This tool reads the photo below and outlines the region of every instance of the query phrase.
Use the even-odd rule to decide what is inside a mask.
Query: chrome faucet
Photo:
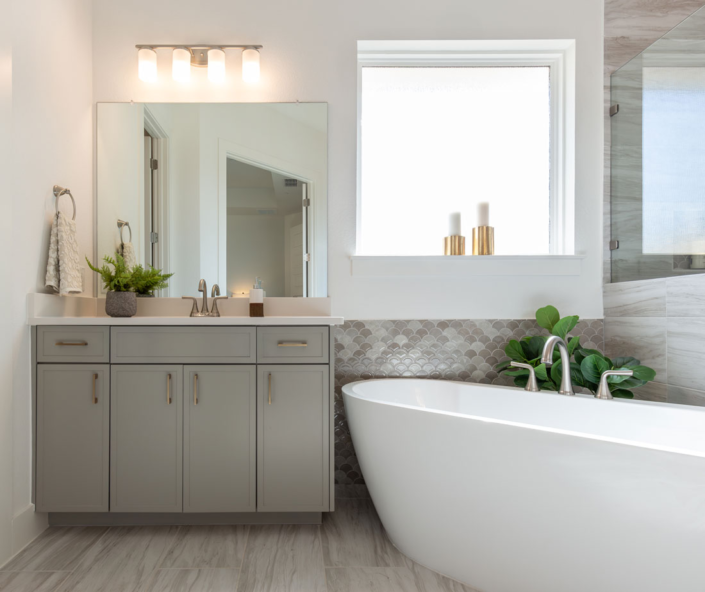
[[[553,355],[556,345],[559,349],[561,358],[562,370],[562,375],[560,388],[558,392],[564,395],[575,395],[572,384],[570,369],[570,355],[566,344],[564,340],[557,336],[550,336],[546,341],[540,361],[548,367],[552,366],[553,362]]]
[[[609,370],[602,373],[599,385],[595,397],[599,399],[609,400],[614,399],[610,391],[608,382],[607,380],[609,376],[626,376],[630,377],[633,376],[633,370],[621,369],[619,370]]]
[[[202,292],[202,306],[200,312],[198,308],[198,300],[194,297],[186,296],[182,296],[182,299],[188,299],[193,301],[190,317],[221,317],[220,313],[218,309],[217,302],[219,300],[227,299],[227,296],[220,296],[220,290],[218,285],[216,283],[212,288],[212,292],[213,306],[210,312],[208,308],[207,286],[205,280],[201,279],[199,282],[198,292]]]
[[[201,315],[206,317],[209,313],[208,307],[207,292],[207,286],[205,280],[201,279],[199,282],[198,291],[203,293],[202,302]]]

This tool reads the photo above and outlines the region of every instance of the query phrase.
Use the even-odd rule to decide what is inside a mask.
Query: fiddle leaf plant
[[[90,269],[99,274],[107,291],[122,292],[129,292],[132,288],[132,272],[128,269],[122,256],[117,253],[114,259],[107,255],[102,260],[106,263],[99,268],[93,265],[86,256],[86,261]],[[112,271],[109,265],[113,266]]]
[[[151,264],[146,270],[142,265],[137,265],[132,268],[132,278],[131,282],[134,290],[138,295],[149,296],[153,296],[155,291],[168,287],[168,279],[174,275],[173,273],[163,274],[162,270],[154,268]]]
[[[580,336],[568,336],[580,320],[577,315],[561,317],[557,309],[549,305],[536,311],[536,323],[550,334],[558,336],[566,342],[569,354],[571,379],[574,386],[584,388],[595,395],[602,375],[606,371],[616,369],[627,369],[633,371],[633,376],[609,376],[607,380],[612,396],[619,398],[633,398],[632,389],[642,386],[655,378],[655,371],[647,366],[643,366],[637,358],[627,356],[617,357],[612,360],[596,349],[584,348],[580,345]],[[548,335],[525,336],[520,340],[512,340],[505,346],[505,352],[509,359],[498,364],[496,368],[499,372],[514,378],[514,384],[519,387],[525,387],[529,377],[529,370],[510,366],[512,360],[531,365],[534,369],[540,390],[557,391],[561,381],[563,370],[559,349],[555,348],[553,354],[553,363],[548,367],[540,360]]]

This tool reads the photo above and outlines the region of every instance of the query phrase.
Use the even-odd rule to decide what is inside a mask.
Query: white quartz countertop
[[[330,315],[330,298],[265,298],[264,307],[265,317],[248,317],[249,301],[240,297],[218,301],[221,317],[190,317],[192,302],[178,298],[137,298],[137,315],[129,318],[115,318],[105,315],[105,300],[101,298],[74,296],[61,297],[49,294],[32,293],[28,295],[27,318],[28,325],[125,326],[282,326],[342,325],[344,321],[342,317]],[[212,302],[209,298],[209,309],[212,309]],[[202,303],[199,299],[199,308]]]
[[[93,317],[32,317],[28,320],[30,325],[47,325],[106,326],[175,326],[179,325],[190,326],[302,326],[325,325],[343,325],[343,317],[303,316],[237,317],[233,316],[205,317],[141,316],[126,318],[117,318],[101,316]]]

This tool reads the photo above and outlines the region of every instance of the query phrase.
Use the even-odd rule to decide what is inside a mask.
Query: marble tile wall
[[[604,322],[605,350],[608,356],[623,355],[633,355],[658,371],[655,384],[651,386],[652,394],[656,399],[674,403],[705,406],[705,284],[705,275],[690,276],[609,284],[605,286],[604,295],[605,318]]]
[[[342,397],[342,387],[354,381],[377,378],[412,377],[493,384],[514,384],[509,377],[497,375],[495,364],[507,359],[503,349],[511,339],[520,339],[526,335],[547,334],[532,320],[431,320],[377,321],[347,321],[343,326],[335,328],[335,477],[339,486],[351,486],[364,484],[348,428]],[[582,320],[570,335],[580,335],[583,346],[603,350],[603,320]]]

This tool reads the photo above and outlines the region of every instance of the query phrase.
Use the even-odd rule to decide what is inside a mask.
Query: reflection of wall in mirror
[[[118,219],[130,222],[136,258],[138,262],[144,263],[143,211],[144,203],[144,173],[143,169],[144,147],[144,118],[142,105],[120,104],[100,104],[98,116],[100,124],[97,131],[97,190],[100,200],[97,210],[98,240],[98,259],[101,260],[105,255],[114,256],[120,245],[120,234],[117,225]],[[130,234],[125,230],[125,240]]]

